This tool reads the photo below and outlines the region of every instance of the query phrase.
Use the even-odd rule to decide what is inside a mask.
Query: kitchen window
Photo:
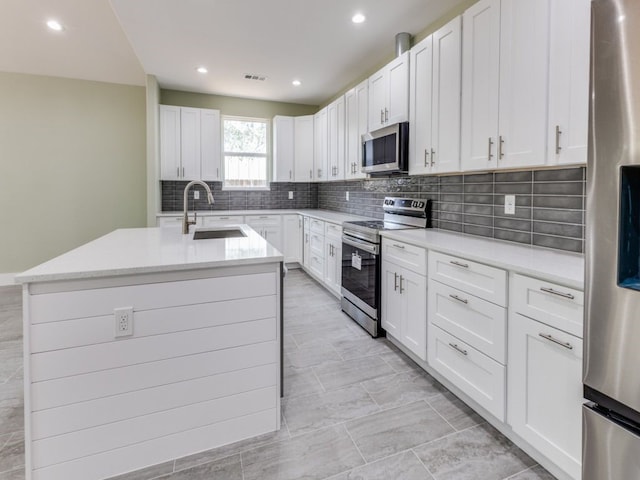
[[[228,189],[269,189],[269,183],[269,119],[223,116],[223,137],[224,177],[223,188]]]

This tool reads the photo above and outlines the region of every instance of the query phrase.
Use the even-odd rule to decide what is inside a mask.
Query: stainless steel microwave
[[[362,161],[362,172],[372,174],[379,174],[408,171],[409,133],[409,122],[402,122],[362,135],[363,150]]]

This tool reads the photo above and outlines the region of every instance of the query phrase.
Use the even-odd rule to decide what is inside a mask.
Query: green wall
[[[268,101],[198,93],[160,89],[160,103],[166,105],[185,106],[199,108],[208,108],[220,110],[222,115],[244,116],[262,118],[271,118],[276,115],[299,116],[313,114],[319,110],[317,106]]]
[[[145,88],[80,80],[0,72],[0,223],[2,230],[0,237],[0,274],[20,272],[118,228],[145,226],[146,194],[146,147]]]

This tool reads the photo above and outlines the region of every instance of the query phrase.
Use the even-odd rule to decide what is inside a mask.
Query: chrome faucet
[[[189,225],[195,225],[197,220],[197,212],[194,212],[194,220],[190,222],[188,215],[188,192],[192,186],[197,184],[203,186],[207,193],[207,198],[210,205],[214,203],[213,195],[209,187],[205,182],[198,180],[194,180],[187,184],[184,191],[183,208],[183,217],[182,234],[189,234]]]

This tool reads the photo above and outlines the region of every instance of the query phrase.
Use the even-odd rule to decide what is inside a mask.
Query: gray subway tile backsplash
[[[585,167],[552,170],[503,172],[440,176],[399,176],[352,181],[320,183],[272,183],[269,191],[223,191],[221,182],[208,182],[214,193],[215,203],[212,207],[207,204],[205,195],[201,194],[199,200],[190,200],[189,207],[201,210],[284,209],[318,208],[382,219],[382,200],[389,195],[433,200],[433,227],[439,229],[574,252],[584,252]],[[182,193],[187,182],[163,181],[162,186],[162,211],[182,211]],[[504,214],[504,195],[516,195],[516,215]],[[294,191],[294,200],[288,200],[288,191]],[[350,202],[345,202],[346,191],[350,196]]]

